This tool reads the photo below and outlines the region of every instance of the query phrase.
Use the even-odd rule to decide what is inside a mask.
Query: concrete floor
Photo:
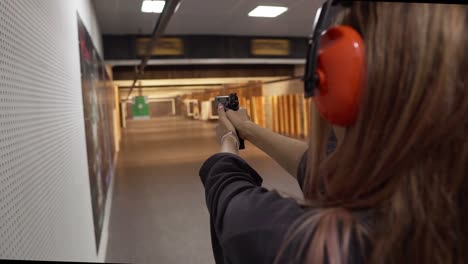
[[[129,121],[123,133],[122,147],[119,155],[118,168],[115,182],[111,213],[106,262],[129,263],[160,263],[164,264],[201,263],[205,264],[214,263],[211,246],[209,226],[209,217],[206,207],[203,187],[197,173],[204,160],[218,151],[219,147],[216,141],[214,130],[216,123],[191,120],[180,117],[171,117],[140,121]],[[271,159],[255,147],[247,143],[247,149],[240,153],[264,178],[264,186],[293,195],[300,195],[299,187],[292,177]]]

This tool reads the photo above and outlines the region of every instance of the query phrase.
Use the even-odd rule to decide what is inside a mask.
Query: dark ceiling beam
[[[251,43],[253,39],[258,39],[258,37],[244,36],[199,36],[195,35],[175,36],[170,36],[180,39],[183,43],[183,47],[182,54],[170,56],[171,55],[153,55],[151,60],[181,60],[185,59],[192,60],[234,60],[238,59],[263,60],[283,60],[280,64],[304,64],[294,60],[305,60],[307,52],[308,38],[278,38],[282,40],[288,40],[290,44],[290,51],[288,55],[280,56],[271,55],[269,56],[252,55]],[[138,39],[145,38],[145,36],[127,35],[116,35],[108,36],[104,35],[103,38],[104,53],[106,61],[132,60],[136,60],[140,58],[137,47]]]
[[[151,52],[156,46],[157,42],[164,32],[180,1],[181,0],[167,0],[163,10],[153,30],[151,40],[147,48],[147,55],[142,60],[137,72],[132,79],[134,80],[131,88],[127,96],[127,100],[129,98],[138,80],[143,74],[148,62],[151,57]]]

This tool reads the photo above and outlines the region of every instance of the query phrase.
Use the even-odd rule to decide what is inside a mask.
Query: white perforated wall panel
[[[83,117],[77,25],[77,12],[79,12],[90,32],[94,37],[99,36],[89,0],[0,0],[0,258],[53,260],[90,261],[97,260],[91,207]],[[100,42],[96,37],[95,44],[100,50]]]

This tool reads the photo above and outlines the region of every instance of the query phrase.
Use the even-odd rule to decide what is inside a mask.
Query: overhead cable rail
[[[148,64],[151,57],[152,51],[157,45],[158,41],[163,35],[168,24],[170,20],[180,4],[181,0],[166,0],[166,3],[162,12],[153,30],[151,39],[147,46],[146,55],[142,59],[140,65],[138,66],[131,86],[123,87],[119,88],[130,88],[126,100],[130,100],[129,99],[132,93],[135,88],[154,88],[158,86],[136,86],[137,81],[143,76],[144,70]],[[301,76],[295,76],[290,78],[268,81],[263,83],[264,85],[287,81],[289,81],[304,78]],[[251,87],[251,84],[235,86],[239,89]],[[199,85],[191,85],[194,86],[201,86]],[[166,86],[159,86],[161,87],[168,87]],[[213,84],[208,86],[214,86]]]
[[[137,82],[142,76],[144,74],[144,70],[147,65],[149,60],[151,57],[151,52],[157,45],[158,41],[164,33],[167,26],[169,22],[179,5],[182,0],[166,0],[166,3],[160,16],[159,17],[157,22],[153,30],[151,39],[147,47],[146,56],[143,57],[135,75],[134,79],[129,92],[127,96],[127,100],[129,99],[132,92]]]
[[[284,82],[296,80],[302,80],[303,78],[303,76],[293,76],[291,77],[280,79],[275,80],[267,81],[262,82],[263,85],[275,84],[276,83]],[[249,83],[247,84],[242,84],[235,86],[228,86],[225,88],[234,89],[244,89],[256,87],[257,83]],[[227,85],[229,85],[228,83]]]

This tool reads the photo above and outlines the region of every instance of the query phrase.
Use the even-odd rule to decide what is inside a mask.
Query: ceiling
[[[166,34],[173,35],[231,35],[256,36],[303,37],[310,35],[315,13],[323,0],[181,0],[180,7],[172,18],[166,30]],[[144,13],[140,12],[142,0],[93,0],[102,34],[150,34],[160,14]],[[289,7],[288,11],[276,18],[264,18],[250,17],[246,14],[259,5],[275,5]]]

